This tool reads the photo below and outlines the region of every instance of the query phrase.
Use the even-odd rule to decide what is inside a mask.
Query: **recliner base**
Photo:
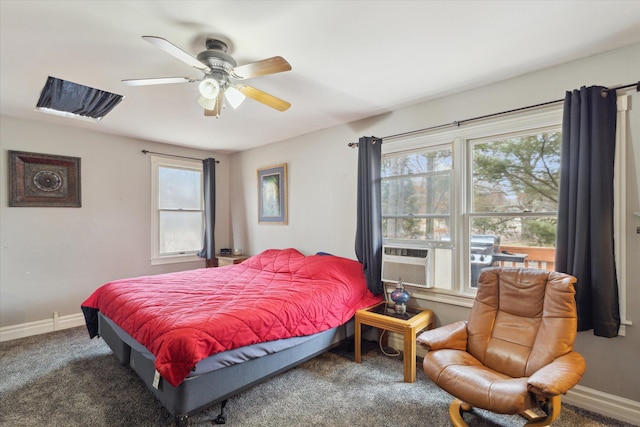
[[[537,400],[539,408],[543,411],[545,415],[539,415],[529,409],[525,411],[521,415],[528,420],[524,425],[528,427],[539,427],[548,426],[559,416],[561,408],[561,395],[556,395],[549,399]],[[453,427],[469,427],[463,418],[463,412],[470,412],[473,408],[471,405],[456,398],[450,405],[449,410],[450,419]]]

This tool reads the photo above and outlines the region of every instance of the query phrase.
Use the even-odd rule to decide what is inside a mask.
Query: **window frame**
[[[178,263],[203,261],[203,259],[197,255],[197,251],[192,251],[182,254],[161,255],[160,251],[160,214],[161,210],[159,206],[159,169],[162,167],[193,170],[200,173],[201,185],[201,189],[203,184],[203,169],[202,162],[194,160],[178,159],[155,155],[151,155],[150,159],[151,163],[151,226],[151,252],[150,261],[151,265],[160,265]],[[200,203],[203,223],[204,225],[204,195],[201,195],[201,199]]]
[[[511,113],[491,118],[459,124],[455,128],[436,129],[416,135],[385,140],[382,146],[382,155],[411,151],[451,144],[453,156],[453,168],[451,202],[451,222],[450,226],[451,240],[447,246],[453,250],[452,275],[453,289],[409,287],[413,297],[428,300],[462,306],[471,307],[476,293],[467,283],[471,274],[470,263],[465,261],[463,254],[468,254],[470,250],[470,223],[473,215],[470,204],[471,200],[471,160],[470,147],[471,141],[529,132],[541,129],[557,128],[561,130],[562,118],[562,104],[539,107],[522,112]],[[432,248],[442,247],[446,245],[430,242],[417,241],[411,242],[412,246]],[[383,244],[392,243],[408,243],[404,241],[383,239]]]

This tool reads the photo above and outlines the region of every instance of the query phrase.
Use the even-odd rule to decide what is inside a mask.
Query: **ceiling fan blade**
[[[246,96],[264,104],[270,107],[282,112],[287,110],[291,105],[291,104],[285,101],[267,93],[253,87],[243,84],[239,84],[234,87]]]
[[[165,78],[157,78],[135,79],[130,79],[122,80],[122,84],[123,83],[130,86],[137,86],[152,85],[165,84],[182,83],[193,82],[196,80],[185,77],[169,77]]]
[[[292,70],[291,65],[283,58],[279,56],[275,56],[270,58],[236,67],[231,70],[230,74],[237,79],[246,79],[271,74]]]
[[[160,37],[152,36],[142,36],[143,39],[151,43],[178,59],[186,63],[191,66],[208,74],[211,70],[207,65],[165,39]]]

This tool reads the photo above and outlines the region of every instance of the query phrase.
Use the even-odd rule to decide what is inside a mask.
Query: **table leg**
[[[361,360],[361,324],[358,318],[356,316],[355,325],[355,334],[354,338],[355,354],[355,362],[360,364]]]
[[[407,382],[412,383],[416,381],[416,328],[409,327],[404,330],[404,369],[404,381]]]

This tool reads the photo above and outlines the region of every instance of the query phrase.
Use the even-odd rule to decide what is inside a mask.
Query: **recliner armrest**
[[[556,359],[549,364],[543,367],[530,376],[528,380],[528,388],[530,392],[548,397],[552,397],[556,395],[564,394],[578,383],[586,370],[586,363],[583,357],[578,353],[573,351]]]
[[[466,351],[467,339],[467,321],[459,321],[454,323],[430,330],[424,332],[417,337],[417,340],[421,345],[429,350],[433,350],[446,349],[444,348]]]

